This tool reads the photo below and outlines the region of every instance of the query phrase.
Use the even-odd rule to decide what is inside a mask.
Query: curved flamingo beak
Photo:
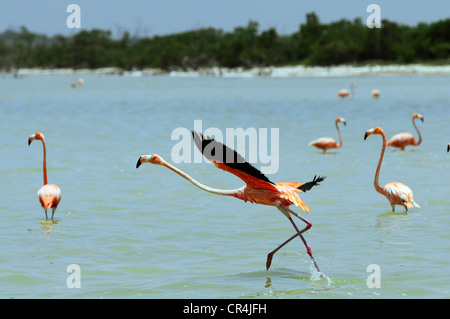
[[[32,141],[36,138],[36,134],[31,135],[28,139],[28,145],[30,145]]]
[[[136,165],[136,169],[137,168],[143,164],[144,163],[151,161],[153,158],[153,156],[151,155],[141,155],[138,160]]]
[[[447,148],[447,152],[449,152],[450,150],[450,143]]]
[[[139,157],[139,158],[136,165],[136,170],[142,163],[142,157]]]
[[[374,133],[374,129],[369,129],[371,130],[367,130],[365,133],[364,138],[364,140],[368,139],[366,138],[373,133]]]

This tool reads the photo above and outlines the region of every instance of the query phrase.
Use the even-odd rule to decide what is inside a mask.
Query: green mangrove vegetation
[[[111,31],[95,29],[80,31],[70,36],[55,35],[49,36],[34,33],[23,27],[18,30],[7,30],[0,34],[0,71],[7,72],[22,68],[89,68],[116,67],[124,70],[154,68],[165,70],[193,70],[210,67],[244,68],[291,65],[326,66],[343,64],[432,63],[448,64],[450,55],[450,18],[431,23],[420,23],[415,26],[401,25],[393,21],[383,20],[381,28],[368,28],[359,17],[351,21],[344,19],[326,24],[320,22],[319,17],[313,12],[307,14],[305,23],[300,24],[297,31],[288,35],[280,35],[274,27],[261,31],[258,22],[249,21],[247,26],[236,27],[233,31],[227,32],[213,28],[206,28],[162,36],[142,37],[132,36],[126,31],[116,38],[112,37]]]

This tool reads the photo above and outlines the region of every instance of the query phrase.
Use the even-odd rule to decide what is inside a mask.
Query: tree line
[[[326,24],[320,22],[319,17],[313,12],[307,14],[305,23],[300,24],[297,31],[289,35],[279,35],[275,28],[260,31],[258,22],[250,21],[246,26],[234,28],[232,32],[225,32],[219,29],[207,28],[162,36],[157,35],[150,37],[132,37],[129,32],[123,32],[119,38],[113,38],[111,31],[97,29],[83,30],[71,36],[48,36],[31,32],[24,27],[19,30],[7,30],[0,34],[0,69],[7,72],[19,68],[87,68],[117,67],[125,70],[151,68],[166,70],[194,70],[207,67],[246,68],[303,64],[309,66],[315,65],[326,66],[345,64],[384,63],[449,63],[450,51],[450,18],[431,23],[420,23],[415,26],[403,25],[384,19],[381,28],[368,28],[359,17],[353,20],[343,19]]]

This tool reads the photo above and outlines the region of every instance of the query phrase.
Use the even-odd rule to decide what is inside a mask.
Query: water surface
[[[0,216],[0,297],[5,298],[424,298],[447,298],[450,294],[449,178],[450,156],[445,150],[450,138],[449,120],[450,76],[392,76],[313,78],[213,78],[84,76],[85,85],[71,89],[72,76],[55,76],[0,77],[1,185]],[[305,235],[322,270],[332,282],[316,279],[301,240],[294,240],[275,255],[271,270],[265,271],[266,254],[294,233],[292,226],[277,209],[205,193],[165,168],[151,165],[135,166],[139,155],[157,153],[171,163],[171,149],[176,143],[170,137],[175,128],[193,129],[194,120],[202,120],[203,128],[279,128],[279,170],[269,176],[272,181],[310,181],[315,174],[328,176],[322,184],[301,196],[313,212],[306,216],[314,225]],[[406,215],[400,207],[394,215],[387,200],[374,190],[373,181],[381,147],[381,136],[372,136],[363,141],[365,131],[375,126],[382,126],[389,137],[404,130],[415,134],[411,121],[413,112],[420,112],[426,120],[417,124],[423,136],[422,145],[401,150],[387,149],[379,183],[399,181],[411,187],[421,208],[413,208]],[[38,130],[46,136],[49,182],[61,186],[62,199],[55,215],[55,223],[46,222],[36,194],[42,183],[42,147],[38,141],[27,146],[28,136]],[[201,182],[214,187],[228,189],[243,186],[238,178],[207,164],[182,163],[177,166]],[[309,141],[322,136],[338,137],[333,122],[338,115],[347,119],[347,127],[341,127],[344,143],[342,148],[324,154],[308,146]],[[81,288],[67,288],[67,269],[73,263],[81,268]],[[381,288],[367,287],[367,267],[372,264],[380,265]],[[336,96],[337,90],[349,87],[352,82],[357,85],[354,98],[342,100]],[[369,94],[373,88],[381,89],[381,98],[375,101]]]

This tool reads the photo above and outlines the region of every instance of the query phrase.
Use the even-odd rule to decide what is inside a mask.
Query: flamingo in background
[[[336,128],[338,132],[339,138],[339,144],[337,144],[335,140],[333,138],[327,137],[322,137],[318,139],[312,141],[307,145],[311,146],[315,146],[317,148],[322,149],[324,154],[328,149],[334,148],[338,148],[342,146],[342,139],[340,130],[337,123],[341,122],[345,125],[346,125],[346,121],[345,119],[341,117],[337,117],[335,121]]]
[[[340,97],[344,98],[350,96],[350,93],[348,89],[342,89],[338,91],[337,95]]]
[[[412,119],[413,125],[416,130],[418,134],[419,140],[417,141],[416,142],[412,134],[407,132],[401,133],[399,133],[394,136],[388,141],[386,145],[394,147],[401,148],[401,150],[404,150],[407,145],[412,145],[416,146],[420,144],[422,141],[421,135],[417,127],[416,128],[415,119],[417,118],[424,122],[424,119],[422,115],[418,113],[414,113]]]
[[[308,191],[326,178],[324,176],[314,177],[312,181],[306,183],[286,182],[273,183],[264,174],[247,162],[243,157],[233,150],[209,137],[205,138],[202,134],[193,131],[192,133],[195,144],[205,157],[214,163],[216,167],[231,173],[243,180],[247,184],[240,188],[231,190],[215,189],[200,183],[189,175],[168,163],[160,156],[156,154],[140,156],[135,167],[137,168],[144,163],[150,163],[165,166],[201,189],[214,194],[228,196],[232,196],[247,202],[273,206],[277,207],[289,220],[295,229],[296,233],[267,255],[266,270],[270,268],[273,256],[279,249],[298,236],[300,237],[316,269],[321,272],[304,237],[303,233],[311,228],[312,224],[307,220],[289,208],[290,205],[298,206],[307,213],[311,212],[309,208],[302,200],[298,194]],[[301,230],[298,229],[291,216],[295,216],[305,223],[306,227]]]
[[[395,210],[395,205],[400,205],[404,207],[407,213],[409,207],[421,207],[413,200],[413,193],[411,189],[407,186],[401,183],[397,182],[393,182],[387,183],[382,189],[379,185],[379,175],[382,162],[386,146],[386,137],[384,132],[381,127],[375,127],[365,132],[364,141],[370,134],[378,134],[382,136],[383,141],[381,153],[374,180],[374,184],[376,191],[383,195],[387,198],[391,205],[393,213]]]
[[[354,92],[356,85],[357,84],[351,83],[350,90],[346,89],[342,89],[338,91],[337,95],[342,98],[350,97],[354,97]],[[350,91],[351,89],[351,93]]]
[[[47,179],[46,156],[46,147],[44,135],[40,132],[36,132],[36,133],[30,136],[28,140],[28,145],[30,145],[33,140],[41,140],[43,145],[43,177],[44,185],[40,188],[38,192],[39,200],[45,212],[46,218],[48,220],[47,211],[50,208],[52,208],[52,221],[53,219],[54,213],[61,199],[61,193],[60,188],[56,185],[52,184],[48,184]]]
[[[378,89],[374,89],[371,93],[372,97],[378,99],[380,96],[380,90]]]

